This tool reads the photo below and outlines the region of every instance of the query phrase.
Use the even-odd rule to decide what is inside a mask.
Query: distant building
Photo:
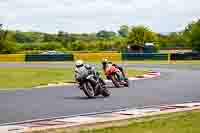
[[[125,52],[132,53],[155,53],[156,51],[156,49],[153,43],[145,43],[145,45],[135,44],[130,44],[125,48]]]
[[[144,51],[144,46],[140,45],[128,45],[126,49],[126,52],[133,53],[143,53]]]

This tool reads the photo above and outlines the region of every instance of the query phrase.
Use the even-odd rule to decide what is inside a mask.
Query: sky
[[[90,33],[97,32],[100,30],[110,30],[117,31],[121,25],[135,26],[136,25],[143,25],[147,26],[153,30],[153,31],[163,33],[168,32],[179,31],[183,29],[187,24],[200,18],[200,7],[199,9],[200,1],[198,0],[0,0],[0,23],[3,23],[4,27],[14,30],[31,31],[38,31],[42,32],[55,33],[61,30],[71,33]]]

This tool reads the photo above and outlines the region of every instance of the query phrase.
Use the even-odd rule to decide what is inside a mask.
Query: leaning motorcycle
[[[120,70],[115,66],[109,65],[106,69],[106,75],[108,78],[109,79],[110,79],[115,86],[116,87],[118,88],[123,85],[123,86],[128,87],[129,85],[129,81],[125,78]]]
[[[106,87],[104,82],[102,78],[101,79],[100,75],[91,74],[85,75],[81,75],[81,73],[76,73],[75,77],[80,77],[82,78],[76,79],[79,83],[80,86],[79,87],[85,94],[88,98],[93,98],[99,95],[101,95],[105,97],[111,96],[110,95],[111,93],[110,92]],[[80,76],[77,76],[78,75]]]

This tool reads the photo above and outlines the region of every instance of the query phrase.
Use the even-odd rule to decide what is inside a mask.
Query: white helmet
[[[82,66],[84,63],[82,60],[78,60],[75,62],[75,66],[78,67]]]
[[[103,57],[102,62],[108,62],[108,59],[104,58]]]

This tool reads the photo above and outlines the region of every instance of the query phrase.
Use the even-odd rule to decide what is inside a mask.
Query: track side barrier
[[[74,55],[74,59],[77,60],[82,59],[80,60],[90,61],[94,61],[101,60],[105,58],[112,61],[120,61],[121,59],[121,54],[119,53],[75,53]]]
[[[66,54],[52,55],[46,55],[32,54],[28,54],[27,56],[26,54],[26,59],[24,60],[29,61],[73,61],[73,55],[71,54]]]
[[[187,53],[172,53],[171,56],[171,60],[200,60],[200,53],[195,53],[189,52]]]
[[[0,62],[24,62],[25,60],[25,55],[23,54],[0,54]]]
[[[168,54],[153,53],[122,53],[122,60],[168,60]]]

